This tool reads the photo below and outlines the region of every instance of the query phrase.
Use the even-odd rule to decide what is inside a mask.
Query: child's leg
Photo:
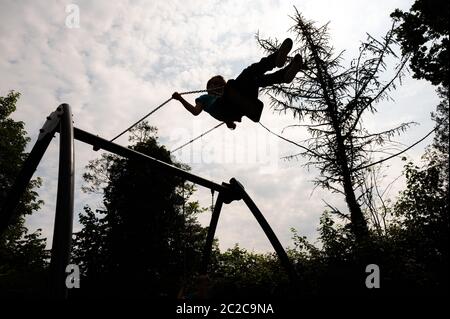
[[[302,69],[303,65],[303,61],[301,56],[298,53],[292,60],[290,64],[284,68],[276,72],[268,74],[265,74],[257,79],[257,83],[258,87],[264,87],[269,86],[274,84],[289,83],[293,80],[298,72]]]
[[[265,77],[265,72],[269,71],[276,67],[277,51],[268,56],[263,58],[258,62],[251,65],[242,71],[240,75],[235,79],[235,84],[239,91],[246,95],[250,97],[257,98],[260,85],[258,83],[261,78]]]
[[[235,79],[238,81],[242,81],[242,79],[246,78],[250,78],[262,76],[265,73],[275,68],[276,67],[276,63],[277,53],[275,52],[266,57],[264,57],[258,62],[252,64],[242,71],[240,75]]]
[[[282,67],[286,60],[288,54],[292,47],[293,43],[291,39],[287,38],[283,42],[278,50],[268,56],[263,58],[258,62],[253,64],[248,67],[241,73],[236,80],[240,77],[257,76],[261,76],[265,73],[277,67]]]
[[[269,74],[265,74],[257,79],[257,83],[256,81],[258,87],[262,87],[271,86],[271,85],[285,83],[285,79],[286,69],[282,69],[280,70]]]

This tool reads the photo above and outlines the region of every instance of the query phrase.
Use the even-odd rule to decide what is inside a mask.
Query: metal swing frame
[[[149,156],[119,145],[73,126],[71,107],[67,104],[61,104],[54,112],[50,114],[40,132],[38,139],[25,162],[0,211],[0,234],[7,229],[18,204],[53,137],[59,132],[60,137],[58,182],[53,242],[51,251],[50,272],[50,294],[53,298],[64,299],[68,296],[65,282],[66,278],[65,268],[69,263],[71,246],[74,204],[74,161],[75,157],[74,144],[75,139],[93,146],[94,150],[101,149],[130,159],[141,160],[157,169],[218,192],[207,235],[200,272],[203,274],[207,273],[215,233],[223,204],[227,204],[237,200],[243,200],[260,225],[276,252],[291,281],[295,282],[297,277],[293,267],[282,245],[261,212],[240,183],[234,177],[227,183],[219,184],[158,160]]]

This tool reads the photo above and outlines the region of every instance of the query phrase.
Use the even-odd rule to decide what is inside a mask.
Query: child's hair
[[[224,90],[224,86],[226,85],[226,82],[224,78],[220,75],[216,75],[208,80],[207,84],[207,88],[208,94],[215,95],[222,95]]]

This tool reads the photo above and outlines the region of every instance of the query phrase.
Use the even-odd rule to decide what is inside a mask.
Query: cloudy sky
[[[22,93],[14,119],[24,121],[33,144],[46,117],[62,102],[72,105],[75,126],[106,138],[112,137],[171,96],[172,92],[203,89],[210,76],[221,73],[226,79],[236,77],[243,68],[261,58],[264,54],[255,41],[255,33],[259,32],[264,37],[283,39],[294,35],[287,32],[293,23],[294,6],[308,18],[322,24],[329,22],[331,41],[337,51],[345,50],[346,64],[356,55],[360,42],[369,34],[381,37],[390,28],[389,14],[396,8],[408,10],[413,0],[383,0],[377,1],[343,0],[339,1],[323,0],[288,1],[262,0],[243,1],[237,0],[209,1],[192,0],[140,1],[28,1],[2,0],[0,14],[0,95],[6,95],[10,89]],[[312,190],[316,171],[303,168],[304,160],[285,162],[281,157],[296,153],[296,147],[268,134],[258,125],[245,119],[234,132],[222,127],[176,154],[176,158],[192,166],[192,172],[220,183],[234,177],[243,183],[285,246],[292,246],[290,227],[295,227],[299,233],[315,241],[319,218],[325,207],[324,200],[346,211],[343,199],[320,189]],[[396,140],[408,146],[423,136],[434,127],[429,115],[438,102],[433,88],[425,82],[414,80],[407,76],[401,87],[392,94],[394,100],[378,104],[378,113],[365,119],[367,127],[375,132],[409,121],[421,123]],[[270,244],[248,210],[240,203],[232,203],[223,209],[217,232],[221,248],[226,249],[237,243],[248,249],[260,252],[271,251]],[[148,120],[158,128],[161,143],[172,149],[217,124],[207,113],[194,118],[173,100]],[[36,173],[45,181],[39,192],[46,205],[26,221],[30,229],[42,228],[51,243],[56,193],[58,148],[55,139]],[[76,216],[87,203],[95,208],[100,204],[99,198],[81,192],[82,180],[81,176],[88,161],[100,156],[88,146],[76,141],[76,191],[75,210]],[[291,114],[275,114],[267,103],[260,121],[278,133],[287,125],[296,123]],[[386,177],[383,183],[387,185],[401,174],[401,162],[394,158],[385,170]],[[418,161],[431,137],[407,153],[408,158]],[[210,191],[199,187],[196,197],[204,207],[211,204]],[[307,138],[295,130],[288,130],[284,135],[297,141]],[[389,196],[394,199],[403,184],[401,177],[392,187]],[[206,213],[198,218],[205,224],[209,221],[210,214]],[[125,135],[117,141],[124,145],[128,142]],[[81,229],[75,219],[74,231]]]

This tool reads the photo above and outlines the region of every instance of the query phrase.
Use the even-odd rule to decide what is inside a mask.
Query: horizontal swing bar
[[[75,139],[93,146],[121,156],[126,157],[131,159],[142,160],[156,168],[163,170],[171,174],[176,175],[193,183],[203,186],[212,190],[228,194],[232,192],[230,188],[188,172],[147,155],[111,142],[107,140],[75,127],[74,130],[74,135]]]

